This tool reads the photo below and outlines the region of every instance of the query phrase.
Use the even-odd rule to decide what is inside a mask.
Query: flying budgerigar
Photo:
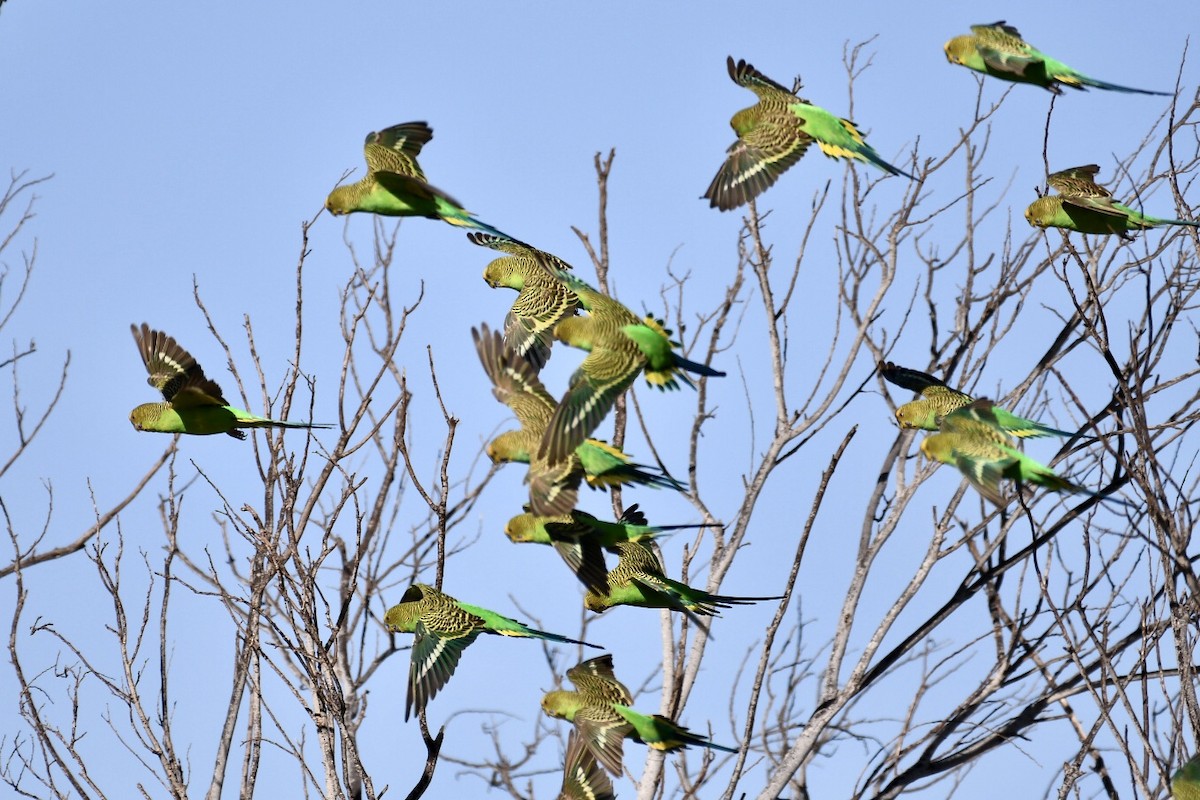
[[[732,81],[756,93],[758,103],[735,114],[729,122],[739,139],[727,149],[728,155],[703,197],[710,200],[710,206],[725,211],[744,205],[775,183],[779,176],[799,160],[814,141],[827,156],[870,163],[890,174],[914,177],[883,160],[864,138],[854,124],[798,97],[799,79],[790,91],[764,75],[745,61],[727,57],[727,68]]]
[[[651,468],[636,464],[622,451],[596,439],[585,439],[562,461],[553,464],[539,454],[540,445],[556,408],[556,402],[545,389],[532,365],[505,345],[500,335],[484,324],[472,331],[480,361],[492,383],[494,396],[513,411],[521,425],[520,430],[502,432],[487,445],[487,453],[494,463],[529,463],[530,501],[535,513],[545,516],[568,513],[575,505],[579,487],[584,479],[593,488],[638,484],[655,487],[685,488],[670,477],[649,472]]]
[[[367,135],[364,145],[367,174],[356,183],[337,187],[331,191],[325,202],[325,208],[334,215],[365,212],[388,216],[411,216],[439,219],[453,225],[481,230],[503,238],[511,237],[472,216],[458,201],[428,183],[416,159],[422,148],[433,137],[432,129],[422,120],[396,125]]]
[[[561,319],[575,314],[578,304],[576,296],[556,274],[556,270],[570,270],[570,265],[553,255],[517,241],[488,234],[471,233],[467,236],[472,243],[509,254],[489,262],[483,273],[484,280],[493,288],[506,287],[517,291],[518,295],[505,319],[504,328],[504,342],[519,355],[530,361],[536,369],[541,369],[550,355],[554,327]]]
[[[505,533],[513,543],[531,542],[552,545],[579,579],[589,590],[602,594],[608,593],[607,571],[602,550],[607,549],[615,552],[618,544],[627,541],[647,541],[665,532],[703,527],[699,524],[687,524],[651,526],[642,512],[633,504],[614,522],[603,521],[584,511],[573,509],[570,513],[548,517],[538,516],[527,511],[510,519],[505,527]]]
[[[405,711],[406,721],[414,709],[419,714],[453,675],[463,650],[482,633],[516,637],[537,638],[561,643],[582,645],[599,649],[597,645],[538,630],[484,608],[463,603],[427,584],[415,583],[407,590],[399,603],[386,612],[384,622],[390,630],[415,634],[412,652]]]
[[[1200,227],[1200,222],[1148,216],[1113,199],[1112,193],[1094,181],[1100,169],[1098,165],[1093,164],[1074,167],[1051,174],[1047,179],[1049,187],[1059,192],[1040,197],[1028,206],[1024,215],[1031,226],[1042,228],[1055,227],[1091,234],[1116,234],[1128,239],[1127,232],[1148,229],[1163,225],[1179,225]]]
[[[956,410],[974,402],[974,397],[954,389],[939,379],[926,373],[882,361],[877,365],[881,375],[889,382],[921,394],[920,399],[903,404],[896,409],[895,415],[900,427],[937,431],[941,419]],[[998,406],[993,406],[991,410],[995,424],[1008,434],[1020,438],[1030,438],[1054,435],[1069,438],[1075,434],[1045,425],[1039,422],[1020,417]]]
[[[568,742],[564,757],[563,783],[557,800],[615,800],[616,796],[610,778],[600,767],[592,751],[587,747],[581,734],[574,727],[568,735]]]
[[[954,37],[943,46],[948,61],[1004,80],[1037,85],[1055,94],[1062,94],[1062,86],[1083,90],[1089,87],[1131,93],[1166,96],[1170,93],[1131,88],[1093,79],[1046,55],[1023,40],[1017,29],[1002,20],[996,23],[971,26],[972,34]]]
[[[629,605],[653,608],[664,608],[705,616],[719,615],[719,609],[762,601],[782,599],[782,596],[738,597],[712,594],[666,577],[663,567],[657,556],[645,543],[638,541],[626,541],[615,544],[619,559],[618,565],[607,574],[608,594],[590,591],[585,596],[585,605],[589,610],[599,613],[617,605]]]
[[[1173,774],[1170,782],[1172,800],[1200,800],[1200,754],[1192,758]]]
[[[725,375],[707,365],[691,361],[675,352],[678,343],[672,341],[668,330],[650,314],[641,319],[621,303],[565,271],[558,274],[574,292],[587,315],[564,318],[555,328],[555,338],[589,353],[571,377],[566,395],[556,408],[538,453],[551,464],[561,463],[597,428],[617,400],[632,384],[640,372],[649,384],[658,389],[676,389],[680,380],[694,387],[684,371],[707,377]]]
[[[736,754],[737,749],[716,744],[692,732],[665,716],[643,714],[631,708],[632,696],[628,689],[615,677],[611,655],[606,654],[583,662],[568,670],[566,676],[575,687],[575,691],[559,690],[548,692],[542,699],[541,706],[546,715],[572,722],[585,745],[604,768],[614,775],[622,775],[623,743],[626,737],[667,753],[694,744]]]
[[[922,440],[920,448],[925,457],[956,467],[984,497],[1001,506],[1008,502],[999,489],[1000,479],[1006,478],[1019,483],[1032,483],[1057,492],[1081,493],[1095,496],[1096,493],[1070,482],[1014,447],[1012,438],[996,423],[991,400],[980,399],[949,414],[942,419],[938,433],[929,435]]]
[[[206,377],[197,361],[172,337],[143,323],[140,327],[131,324],[132,335],[149,374],[147,382],[162,393],[165,402],[141,404],[131,411],[130,420],[135,428],[140,431],[204,435],[224,433],[238,439],[245,439],[245,433],[238,428],[278,427],[283,428],[329,428],[329,425],[276,420],[255,416],[243,410],[229,405],[217,384]]]

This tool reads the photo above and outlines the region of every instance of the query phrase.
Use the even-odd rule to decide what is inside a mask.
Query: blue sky
[[[193,281],[238,358],[248,358],[240,320],[249,314],[271,386],[282,380],[289,358],[300,222],[312,218],[345,169],[362,170],[361,143],[366,132],[407,120],[428,120],[436,135],[420,157],[429,179],[490,223],[586,269],[588,259],[570,228],[597,230],[593,153],[617,149],[609,200],[613,286],[627,305],[658,310],[667,266],[693,273],[692,295],[711,304],[735,258],[740,214],[720,214],[699,199],[733,139],[727,118],[754,99],[726,77],[725,56],[743,57],[782,84],[802,74],[805,97],[841,115],[850,115],[843,51],[867,39],[872,64],[855,82],[853,117],[884,158],[908,170],[914,143],[920,154],[943,152],[971,118],[978,87],[973,73],[946,65],[940,45],[975,23],[1005,17],[1033,43],[1094,77],[1148,89],[1172,90],[1196,12],[1187,5],[1130,20],[1127,6],[1101,2],[1085,15],[1065,6],[1016,2],[995,6],[874,4],[841,14],[784,3],[614,4],[152,3],[8,1],[0,12],[0,159],[7,169],[48,176],[22,246],[37,238],[37,268],[31,288],[5,333],[17,340],[36,339],[39,354],[22,372],[22,401],[34,407],[49,394],[64,353],[71,357],[69,387],[51,423],[0,490],[20,529],[38,528],[46,513],[46,485],[55,493],[48,542],[70,538],[91,520],[92,504],[109,507],[167,444],[166,437],[136,434],[126,420],[130,407],[154,399],[127,328],[143,320],[174,335],[232,395],[232,380],[192,298]],[[461,466],[505,417],[476,366],[468,328],[484,320],[498,326],[512,295],[495,293],[477,278],[493,253],[470,246],[458,229],[414,219],[401,225],[398,283],[413,294],[422,280],[427,294],[402,355],[424,411],[431,411],[424,347],[434,347],[451,411],[463,417]],[[369,253],[371,219],[321,216],[311,230],[307,263],[304,370],[319,377],[314,420],[336,422],[337,296],[351,273],[342,236]],[[1113,156],[1129,153],[1168,105],[1168,99],[1092,92],[1069,94],[1056,104],[1050,138],[1051,168],[1097,161],[1110,181]],[[537,609],[543,596],[506,578],[512,570],[558,567],[549,551],[499,571],[494,564],[514,554],[498,532],[522,486],[516,467],[497,477],[469,529],[481,537],[452,565],[448,589],[471,585],[469,600],[518,616],[508,594]],[[1025,237],[1020,211],[1043,179],[1042,144],[1049,93],[1018,86],[996,119],[987,163],[996,171],[992,197],[1011,181],[997,225],[997,249],[1009,217]],[[796,246],[814,195],[829,180],[836,198],[847,168],[812,151],[763,197],[759,210],[775,209],[770,233],[783,260]],[[774,595],[794,545],[772,550],[798,523],[781,484],[764,504],[751,545],[768,563],[763,572],[732,571],[724,592]],[[30,576],[33,611],[62,619],[96,592],[94,573],[79,558]],[[730,352],[728,386],[717,390],[733,474],[707,467],[726,509],[736,505],[736,472],[755,449],[739,419],[741,354]],[[253,451],[223,436],[182,441],[182,454],[226,487],[254,480]],[[375,690],[372,725],[391,746],[416,748],[415,732],[399,725],[406,657],[388,663],[395,697]],[[470,677],[523,643],[477,643],[435,711],[480,705]],[[886,407],[858,401],[853,414],[865,424],[848,457],[871,465],[892,435]],[[128,548],[157,553],[162,540],[154,504],[159,485],[121,517]],[[1006,753],[995,756],[1023,795],[1044,789],[1059,762]],[[804,617],[829,617],[849,564],[834,564],[804,592]],[[188,499],[193,537],[216,544],[215,498],[196,489]],[[812,326],[829,325],[835,302],[831,273],[811,276]],[[642,394],[642,406],[655,405],[664,439],[682,441],[688,420],[668,410],[679,398]],[[842,427],[791,469],[799,483],[820,472]],[[946,170],[927,186],[935,206],[963,191],[961,171]],[[199,642],[178,631],[178,664],[204,653],[204,604],[195,603]],[[546,608],[545,626],[569,633],[579,617],[573,601]],[[558,393],[576,358],[559,350],[545,376]],[[652,521],[690,512],[684,504],[653,494]],[[907,187],[895,178],[881,183],[872,199],[886,209]],[[463,785],[445,763],[431,796],[450,797]],[[1005,344],[1013,354],[1040,345],[1037,332],[1017,329]],[[413,772],[407,762],[377,779],[405,792]],[[895,351],[901,363],[926,357],[919,338]],[[739,632],[726,625],[717,636],[737,660]],[[544,592],[577,592],[564,570]],[[718,742],[730,737],[718,702],[712,717]],[[441,429],[417,430],[418,444],[435,448]],[[599,638],[621,625],[611,614],[592,626]],[[465,740],[479,729],[471,717],[453,720]],[[703,729],[705,705],[697,700],[686,721]],[[735,613],[760,628],[771,609]],[[940,473],[930,485],[950,493],[958,478]],[[840,782],[817,765],[808,775],[815,784]],[[538,797],[552,795],[557,777],[538,777]],[[832,221],[814,239],[832,253]],[[982,96],[994,102],[1007,87],[993,80]],[[17,713],[12,702],[0,708],[7,732]],[[197,775],[210,754],[196,745]],[[541,664],[530,684],[548,688]],[[1005,389],[1001,370],[985,378]]]

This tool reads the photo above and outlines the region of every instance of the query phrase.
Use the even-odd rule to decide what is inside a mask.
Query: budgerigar
[[[622,304],[568,273],[560,271],[559,275],[575,293],[587,315],[563,319],[555,328],[555,338],[567,344],[588,351],[588,355],[571,377],[566,395],[556,408],[538,453],[551,464],[562,463],[597,427],[640,372],[651,386],[661,389],[676,389],[680,380],[694,386],[686,371],[707,377],[725,375],[707,365],[688,360],[674,350],[678,345],[659,321],[649,314],[642,320]]]
[[[365,212],[388,216],[411,216],[439,219],[453,225],[481,230],[503,238],[512,238],[497,229],[475,218],[455,199],[428,183],[416,159],[422,148],[432,137],[432,130],[425,121],[413,121],[396,125],[367,135],[364,145],[367,174],[356,183],[337,187],[331,191],[325,202],[325,208],[333,215]]]
[[[607,574],[608,594],[588,591],[585,597],[585,605],[589,610],[599,613],[618,605],[629,605],[653,608],[665,608],[707,616],[719,615],[719,609],[762,601],[781,599],[782,596],[739,597],[711,594],[666,577],[665,572],[657,556],[645,543],[636,540],[616,543],[619,560],[618,565]]]
[[[406,721],[414,709],[418,715],[453,675],[462,652],[482,633],[516,637],[537,638],[561,643],[582,645],[599,649],[597,645],[538,630],[489,610],[462,602],[427,584],[415,583],[407,590],[399,603],[387,610],[384,621],[387,627],[395,631],[415,634],[412,652],[405,711]]]
[[[891,362],[880,362],[878,368],[883,377],[892,383],[919,393],[921,398],[904,404],[896,409],[895,415],[901,427],[935,431],[939,430],[939,421],[947,415],[973,402],[974,398],[960,391],[953,389],[939,379],[926,373],[896,365]],[[1053,435],[1070,438],[1074,434],[1017,416],[998,406],[993,406],[991,412],[997,426],[1010,435],[1020,438],[1030,438]]]
[[[737,749],[716,744],[692,732],[665,716],[643,714],[631,708],[632,694],[614,675],[612,656],[608,654],[583,662],[568,670],[566,675],[575,687],[575,691],[559,690],[549,692],[542,698],[541,707],[548,716],[570,721],[598,762],[613,775],[622,775],[623,742],[626,737],[667,753],[693,744],[736,754]]]
[[[1062,86],[1081,90],[1090,87],[1129,93],[1170,96],[1168,93],[1131,88],[1093,79],[1046,55],[1022,39],[1017,29],[1002,20],[996,23],[971,26],[972,34],[952,38],[944,46],[947,61],[1005,80],[1037,85],[1055,94],[1062,94]]]
[[[703,197],[710,200],[710,206],[726,211],[745,204],[775,183],[779,176],[799,160],[813,142],[828,156],[870,163],[893,175],[912,176],[883,160],[866,141],[854,124],[798,97],[799,83],[790,91],[764,75],[745,61],[727,57],[727,68],[732,81],[756,93],[758,103],[735,114],[729,122],[739,139],[727,149],[728,155]]]
[[[140,327],[131,324],[132,335],[149,374],[147,382],[162,393],[165,402],[141,404],[130,412],[130,422],[139,431],[205,435],[224,433],[238,439],[245,439],[245,433],[238,428],[276,427],[283,428],[330,428],[328,425],[276,420],[255,416],[241,409],[229,405],[217,384],[206,377],[197,361],[171,337],[142,323]]]
[[[1057,492],[1096,494],[1059,476],[1050,469],[1015,448],[1011,438],[995,421],[990,400],[980,399],[949,414],[942,419],[938,433],[926,436],[919,447],[926,457],[956,467],[984,497],[1001,506],[1008,502],[999,489],[1000,479],[1005,478],[1021,483],[1032,483]]]
[[[574,507],[581,482],[585,479],[592,488],[637,484],[655,487],[685,488],[668,476],[652,474],[649,467],[633,463],[629,456],[608,444],[594,439],[583,440],[563,461],[551,463],[539,453],[541,442],[558,405],[545,389],[532,365],[505,345],[500,335],[484,324],[472,332],[480,360],[493,385],[493,395],[513,411],[521,425],[520,429],[501,433],[488,444],[487,453],[494,463],[529,463],[530,501],[535,513],[545,516],[568,513]]]
[[[552,545],[579,579],[589,590],[603,594],[608,592],[607,569],[602,550],[607,549],[615,552],[618,544],[627,541],[647,541],[669,531],[702,527],[697,524],[663,525],[651,526],[636,504],[627,508],[616,522],[605,521],[575,508],[568,514],[546,517],[538,516],[527,511],[510,519],[505,527],[505,533],[513,543],[533,542]]]
[[[1043,228],[1054,227],[1094,234],[1116,234],[1128,239],[1127,232],[1148,229],[1163,225],[1179,225],[1200,227],[1200,222],[1148,216],[1115,200],[1109,190],[1095,183],[1094,179],[1100,169],[1098,165],[1093,164],[1074,167],[1051,174],[1047,179],[1049,187],[1059,193],[1040,197],[1028,206],[1024,215],[1031,226]]]
[[[520,242],[488,234],[472,233],[467,236],[472,243],[509,254],[489,262],[482,277],[493,288],[506,287],[517,291],[518,295],[505,319],[504,328],[504,343],[540,370],[550,355],[554,326],[562,319],[575,314],[578,306],[577,297],[556,274],[556,270],[570,270],[570,265],[553,255]]]

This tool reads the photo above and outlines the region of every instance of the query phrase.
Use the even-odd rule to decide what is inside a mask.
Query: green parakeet
[[[562,319],[575,314],[578,306],[577,297],[552,270],[570,270],[570,265],[553,255],[520,242],[487,234],[473,233],[467,235],[472,243],[510,254],[491,261],[484,270],[483,279],[493,288],[506,287],[517,291],[518,295],[505,319],[504,328],[504,343],[540,370],[549,358],[554,326]]]
[[[1131,93],[1166,96],[1171,94],[1127,87],[1093,79],[1044,54],[1022,39],[1018,30],[1002,21],[996,23],[971,26],[972,35],[954,37],[943,46],[948,61],[1004,80],[1037,85],[1055,94],[1062,94],[1061,86],[1082,90],[1088,87]]]
[[[900,427],[939,431],[939,421],[952,412],[974,402],[974,398],[960,391],[951,388],[941,380],[926,373],[896,365],[891,362],[879,362],[878,369],[885,379],[892,383],[919,393],[921,398],[899,406],[895,413]],[[1069,438],[1075,434],[1020,417],[994,405],[991,410],[996,425],[1009,435],[1021,438],[1029,438],[1053,435]]]
[[[283,428],[329,428],[329,425],[274,420],[252,415],[246,411],[229,405],[217,384],[206,377],[200,365],[174,338],[143,323],[140,327],[131,324],[132,335],[149,374],[147,383],[162,392],[165,402],[141,404],[130,412],[130,422],[139,431],[205,435],[224,433],[238,439],[245,439],[245,433],[238,428],[278,427]]]
[[[685,488],[669,476],[652,474],[649,467],[633,463],[628,455],[604,442],[593,439],[583,440],[566,459],[553,464],[539,454],[540,444],[558,405],[545,389],[531,363],[521,358],[504,344],[500,335],[485,324],[472,331],[480,361],[493,384],[493,395],[511,409],[521,425],[519,430],[503,432],[488,444],[487,453],[494,463],[529,463],[528,481],[531,486],[531,504],[539,515],[567,514],[574,507],[581,482],[585,479],[592,488],[637,484],[655,487]]]
[[[419,714],[453,675],[462,652],[482,633],[516,637],[537,638],[560,643],[582,645],[599,649],[597,645],[538,630],[484,608],[463,603],[429,585],[416,583],[407,590],[399,603],[386,612],[384,621],[389,630],[415,634],[412,653],[405,712],[406,721],[414,709]]]
[[[726,374],[706,365],[691,361],[674,352],[679,343],[672,342],[669,331],[651,315],[641,320],[625,306],[567,272],[560,271],[559,275],[574,292],[587,315],[563,319],[555,328],[555,338],[589,353],[570,379],[568,392],[556,408],[539,450],[539,455],[554,465],[568,457],[599,425],[619,397],[641,372],[650,386],[664,390],[677,388],[680,380],[694,387],[685,371],[708,377]]]
[[[481,230],[503,238],[512,238],[497,229],[475,218],[455,199],[428,183],[416,159],[422,148],[433,136],[432,130],[425,121],[413,121],[396,125],[367,135],[364,145],[367,174],[355,184],[337,187],[331,191],[325,202],[325,208],[333,215],[365,212],[388,216],[414,216],[442,220],[452,225]]]
[[[728,155],[703,197],[710,200],[710,206],[726,211],[745,204],[775,183],[779,176],[799,160],[814,141],[827,156],[867,162],[893,175],[913,177],[883,160],[867,142],[854,124],[798,97],[799,82],[790,90],[771,80],[743,60],[736,61],[727,57],[727,68],[732,81],[756,93],[758,103],[735,114],[729,122],[739,139],[727,149]]]
[[[1200,222],[1151,217],[1114,200],[1111,192],[1095,183],[1094,179],[1100,169],[1098,165],[1093,164],[1074,167],[1051,174],[1047,179],[1049,187],[1056,190],[1059,194],[1040,197],[1028,206],[1024,215],[1031,226],[1043,228],[1054,227],[1094,234],[1116,234],[1128,239],[1126,232],[1148,229],[1162,225],[1179,225],[1200,227]]]
[[[1033,483],[1053,491],[1096,494],[1065,479],[1015,448],[1009,436],[996,422],[991,401],[980,399],[945,416],[941,421],[939,432],[925,437],[919,447],[926,457],[956,467],[984,497],[1001,506],[1008,502],[999,489],[1000,479],[1005,478],[1021,483]]]
[[[533,542],[552,545],[579,579],[589,590],[604,594],[608,592],[607,571],[602,549],[615,551],[618,543],[628,541],[647,541],[664,532],[702,527],[698,524],[669,525],[651,526],[636,504],[628,507],[616,522],[606,522],[575,508],[570,513],[548,517],[537,516],[527,511],[510,519],[505,527],[505,533],[513,543]]]
[[[629,707],[633,695],[615,676],[611,656],[607,654],[581,663],[568,670],[566,675],[575,687],[575,691],[559,690],[548,692],[542,699],[541,707],[548,716],[571,721],[587,747],[602,766],[615,776],[623,773],[623,741],[627,737],[658,750],[667,752],[695,745],[736,753],[737,749],[716,744],[694,733],[662,715],[645,715]]]
[[[1171,795],[1174,800],[1200,800],[1200,754],[1189,760],[1172,776],[1170,784],[1171,788]]]
[[[568,737],[568,742],[564,758],[564,770],[563,783],[557,800],[615,800],[615,795],[611,781],[606,773],[600,768],[594,755],[586,745],[582,736],[577,730],[572,729]]]
[[[630,605],[653,608],[665,608],[707,616],[719,615],[718,609],[761,601],[782,599],[782,596],[753,597],[740,597],[711,594],[666,577],[665,572],[657,556],[645,543],[638,541],[616,542],[619,564],[607,574],[608,594],[590,591],[585,596],[585,605],[589,610],[599,613],[618,605]]]

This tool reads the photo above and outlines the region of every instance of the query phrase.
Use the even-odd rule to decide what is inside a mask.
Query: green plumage
[[[401,602],[387,611],[384,621],[389,630],[415,634],[409,677],[405,711],[406,721],[414,709],[419,714],[453,675],[463,650],[482,633],[528,638],[536,638],[562,643],[598,647],[588,643],[535,629],[493,611],[461,602],[429,585],[417,583],[412,585],[402,597]]]
[[[791,91],[771,80],[743,60],[736,61],[727,57],[727,68],[732,81],[756,93],[758,103],[735,114],[729,122],[739,139],[727,149],[727,157],[703,197],[710,200],[710,206],[725,211],[744,205],[775,183],[779,176],[799,160],[814,141],[827,156],[870,163],[890,174],[913,177],[886,162],[867,143],[854,124],[798,97],[799,81]]]
[[[629,605],[653,608],[664,608],[707,616],[719,615],[719,609],[761,601],[781,599],[781,596],[754,597],[740,597],[711,594],[666,577],[665,572],[657,556],[646,544],[640,541],[616,542],[615,548],[619,556],[619,563],[607,576],[608,593],[589,590],[585,597],[585,605],[589,610],[599,613],[618,605]]]
[[[567,393],[557,406],[538,453],[552,464],[557,464],[570,455],[599,425],[619,398],[641,372],[651,386],[664,390],[677,388],[679,380],[694,386],[684,371],[704,376],[724,376],[721,372],[678,355],[674,349],[679,344],[670,340],[670,332],[651,316],[639,319],[625,306],[566,272],[558,274],[576,295],[587,315],[563,319],[555,328],[555,338],[567,344],[588,351],[588,355],[571,377]]]
[[[173,338],[142,323],[141,327],[130,325],[133,337],[149,375],[147,382],[162,393],[165,402],[141,404],[131,411],[130,420],[136,430],[177,434],[209,435],[223,433],[238,439],[246,439],[240,428],[274,427],[283,428],[329,428],[329,425],[274,420],[253,415],[246,411],[229,405],[217,384],[205,376],[202,367]]]
[[[999,489],[1000,479],[1005,478],[1021,483],[1033,483],[1052,491],[1095,494],[1059,476],[1050,469],[1015,448],[1008,434],[996,423],[990,400],[981,399],[948,415],[941,420],[940,432],[926,437],[921,444],[921,451],[929,458],[956,467],[984,497],[1001,506],[1008,502]]]
[[[1022,39],[1018,30],[1002,21],[990,24],[971,26],[972,35],[954,37],[943,46],[948,61],[1003,80],[1037,85],[1055,94],[1062,94],[1062,86],[1080,90],[1091,87],[1129,93],[1170,96],[1168,93],[1137,89],[1093,79],[1044,54]]]
[[[559,690],[547,693],[541,703],[543,711],[549,716],[570,721],[598,762],[612,774],[621,775],[623,771],[623,740],[628,737],[658,750],[670,752],[693,744],[735,753],[739,750],[716,744],[693,733],[672,720],[660,715],[645,715],[629,707],[632,697],[628,689],[615,678],[611,656],[607,654],[581,663],[567,671],[566,675],[575,687],[575,691]]]
[[[900,427],[937,431],[941,420],[950,413],[974,402],[974,398],[960,391],[953,389],[939,379],[926,373],[896,365],[891,362],[880,362],[878,368],[883,377],[892,383],[920,394],[921,398],[899,406],[895,414]],[[1020,417],[998,406],[993,406],[990,410],[994,423],[1007,434],[1020,438],[1030,438],[1053,435],[1069,438],[1075,434]]]
[[[324,206],[333,215],[365,212],[388,216],[411,216],[440,219],[452,225],[481,230],[503,238],[512,238],[475,218],[454,198],[429,184],[416,160],[422,148],[432,137],[432,129],[423,120],[399,124],[367,135],[364,145],[367,174],[355,184],[337,187],[329,193]]]
[[[559,270],[571,270],[570,265],[553,255],[520,242],[487,234],[474,233],[467,235],[472,243],[510,254],[491,261],[484,270],[483,279],[493,288],[506,287],[517,291],[518,295],[505,319],[504,342],[519,355],[530,361],[536,369],[541,369],[550,355],[554,326],[562,319],[575,315],[578,303],[575,295],[555,273]]]
[[[656,487],[684,488],[669,476],[652,474],[649,467],[633,463],[631,458],[617,448],[595,439],[584,440],[563,460],[553,463],[540,454],[541,443],[554,415],[557,404],[542,384],[533,365],[505,345],[499,333],[492,332],[485,323],[472,331],[480,361],[493,385],[493,395],[512,410],[521,425],[519,430],[503,432],[487,445],[488,457],[495,463],[529,463],[530,502],[536,514],[547,516],[568,513],[576,504],[580,484],[585,478],[590,487],[597,488],[635,484]]]
[[[1098,165],[1093,164],[1074,167],[1051,174],[1048,178],[1048,186],[1059,193],[1040,197],[1028,206],[1024,215],[1031,226],[1042,228],[1053,227],[1093,234],[1116,234],[1128,239],[1127,232],[1144,230],[1164,225],[1177,225],[1200,227],[1200,222],[1151,217],[1116,201],[1109,190],[1095,183],[1094,179],[1100,169]]]
[[[1174,800],[1200,800],[1200,754],[1189,760],[1172,776],[1170,784],[1171,788],[1171,795]]]
[[[591,591],[603,594],[608,592],[607,569],[602,550],[615,551],[621,542],[634,541],[648,541],[667,531],[703,527],[699,524],[650,526],[636,503],[625,510],[616,522],[606,522],[576,508],[567,514],[552,516],[540,516],[527,512],[511,518],[505,526],[505,533],[513,543],[534,542],[553,546],[579,580]]]

